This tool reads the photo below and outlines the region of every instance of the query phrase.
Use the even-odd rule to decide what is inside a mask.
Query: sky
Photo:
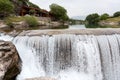
[[[65,7],[63,8],[67,9],[68,15],[69,17],[78,16],[87,16],[87,15],[92,13],[96,13],[100,14],[107,13],[110,15],[111,15],[116,12],[119,11],[120,11],[120,0],[29,0],[35,4],[37,4],[40,8],[45,9],[49,11],[50,9],[49,10],[49,5],[52,5],[50,4],[55,3],[59,5]]]

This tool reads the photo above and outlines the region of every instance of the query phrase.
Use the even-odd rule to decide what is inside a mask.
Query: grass
[[[9,21],[14,22],[19,22],[24,20],[24,18],[22,17],[11,16],[6,18],[5,17],[5,22]]]
[[[104,21],[111,22],[120,22],[120,17],[113,17],[115,18],[110,18]]]
[[[30,27],[36,27],[38,25],[38,21],[36,17],[34,16],[11,16],[6,18],[4,19],[6,20],[4,20],[7,25],[11,27],[13,27],[14,24],[12,23],[17,22],[25,21],[29,26]]]

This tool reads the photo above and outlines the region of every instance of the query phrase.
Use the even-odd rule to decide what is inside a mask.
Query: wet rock
[[[7,42],[3,41],[0,40],[0,80],[15,80],[16,76],[20,73],[20,67],[21,65],[20,58],[17,51],[15,47],[11,42]]]

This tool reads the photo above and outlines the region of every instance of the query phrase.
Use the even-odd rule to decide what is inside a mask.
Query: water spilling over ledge
[[[19,36],[15,37],[12,41],[16,46],[20,56],[22,60],[23,61],[21,74],[19,75],[17,79],[19,80],[23,80],[27,78],[42,77],[52,77],[58,80],[119,80],[120,78],[120,30],[118,29],[104,29],[106,30],[100,29],[95,30],[91,29],[83,30],[45,30],[27,31],[20,33]],[[7,39],[3,34],[1,37],[0,35],[0,39]]]
[[[35,36],[48,35],[52,35],[65,34],[70,34],[83,35],[109,35],[116,34],[120,34],[120,28],[105,28],[107,29],[102,28],[99,28],[95,29],[71,29],[73,30],[68,29],[64,30],[61,29],[57,30],[59,29],[55,30],[57,29],[53,30],[55,29],[43,30],[32,30],[24,31],[19,34],[19,36]]]

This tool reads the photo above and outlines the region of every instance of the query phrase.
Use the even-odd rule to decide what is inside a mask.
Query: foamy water
[[[20,74],[18,75],[17,80],[23,80],[27,78],[42,77],[52,77],[57,79],[58,80],[104,80],[102,79],[109,80],[119,80],[120,78],[120,54],[119,56],[120,50],[120,35],[102,35],[98,36],[90,35],[79,35],[65,34],[61,34],[59,35],[55,35],[49,36],[45,35],[41,36],[30,36],[32,37],[26,36],[17,36],[16,39],[6,35],[2,35],[1,34],[0,39],[7,40],[12,40],[16,47],[22,60],[22,70]]]

